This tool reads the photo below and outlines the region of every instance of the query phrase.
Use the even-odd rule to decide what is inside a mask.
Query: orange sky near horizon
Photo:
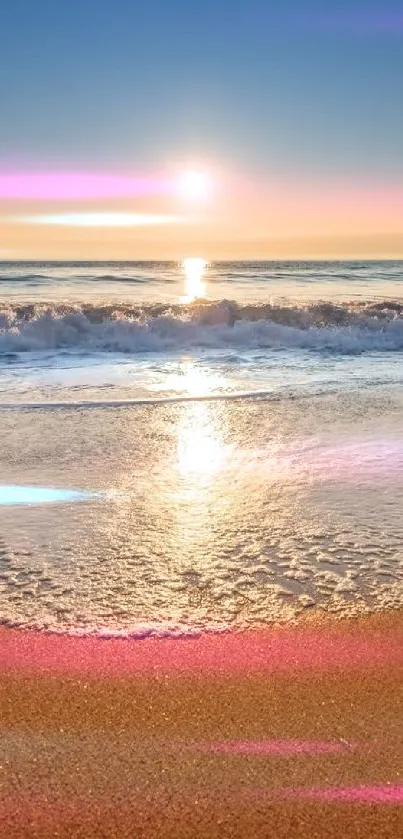
[[[0,198],[0,260],[121,260],[162,259],[177,260],[194,255],[209,259],[246,259],[403,258],[403,185],[390,183],[343,182],[295,181],[278,176],[259,178],[232,176],[213,179],[211,193],[189,201],[189,196],[156,193],[116,198],[65,200],[12,197]]]

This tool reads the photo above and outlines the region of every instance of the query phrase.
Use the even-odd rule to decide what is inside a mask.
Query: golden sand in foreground
[[[398,613],[335,624],[327,622],[314,626],[188,640],[102,641],[60,638],[6,630],[0,632],[0,837],[127,837],[131,839],[203,837],[274,837],[368,837],[401,839],[403,829],[403,614]]]

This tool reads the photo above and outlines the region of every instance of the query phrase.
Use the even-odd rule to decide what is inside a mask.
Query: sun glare
[[[185,258],[182,264],[185,275],[185,295],[182,299],[183,302],[191,302],[196,299],[206,297],[206,292],[205,283],[203,279],[208,262],[201,258]]]
[[[173,395],[196,398],[207,397],[220,392],[224,392],[226,387],[226,378],[208,368],[204,368],[191,361],[183,362],[178,366],[178,370],[167,375],[164,385]]]
[[[223,468],[228,455],[228,451],[222,438],[222,430],[217,424],[214,412],[208,403],[195,402],[183,416],[178,428],[178,445],[177,454],[179,471],[182,477],[191,477],[197,475],[199,479],[203,476],[208,480],[212,480],[215,474]],[[192,481],[191,489],[193,494],[200,492],[200,487]]]
[[[210,176],[205,172],[197,170],[187,170],[180,175],[178,183],[178,189],[180,196],[188,200],[197,202],[206,200],[210,197],[212,190],[212,181]]]

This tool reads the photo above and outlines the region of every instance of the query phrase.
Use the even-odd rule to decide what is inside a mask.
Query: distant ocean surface
[[[208,265],[203,279],[206,300],[183,303],[187,280],[182,265],[162,263],[117,263],[76,264],[0,263],[0,402],[7,404],[40,402],[117,401],[180,396],[196,396],[254,391],[286,394],[351,387],[358,377],[362,384],[400,381],[403,344],[403,263],[225,263]]]
[[[403,262],[323,262],[211,263],[193,283],[188,268],[172,263],[0,263],[0,597],[0,622],[58,631],[142,635],[222,630],[296,618],[307,609],[348,614],[403,605],[403,423],[402,408],[403,354]]]

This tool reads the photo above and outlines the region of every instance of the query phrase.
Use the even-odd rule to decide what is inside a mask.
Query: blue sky
[[[180,258],[194,255],[208,258],[322,256],[403,256],[403,7],[389,1],[251,0],[11,0],[0,5],[0,254],[17,258]],[[144,178],[152,185],[162,184],[159,194],[97,199],[86,194],[81,200],[64,196],[74,172],[85,186],[85,176],[94,172],[102,193],[102,178],[114,174]],[[200,169],[213,183],[209,203],[179,202],[175,184],[168,192],[161,181]],[[27,199],[32,173],[42,179],[37,200]],[[14,182],[6,181],[10,173],[18,175]]]
[[[354,1],[335,4],[264,0],[149,0],[142,2],[131,0],[15,0],[0,5],[0,87],[1,95],[0,159],[3,164],[35,164],[152,166],[174,156],[200,155],[229,161],[246,169],[294,171],[324,175],[356,173],[393,177],[403,175],[403,12],[393,5]]]

